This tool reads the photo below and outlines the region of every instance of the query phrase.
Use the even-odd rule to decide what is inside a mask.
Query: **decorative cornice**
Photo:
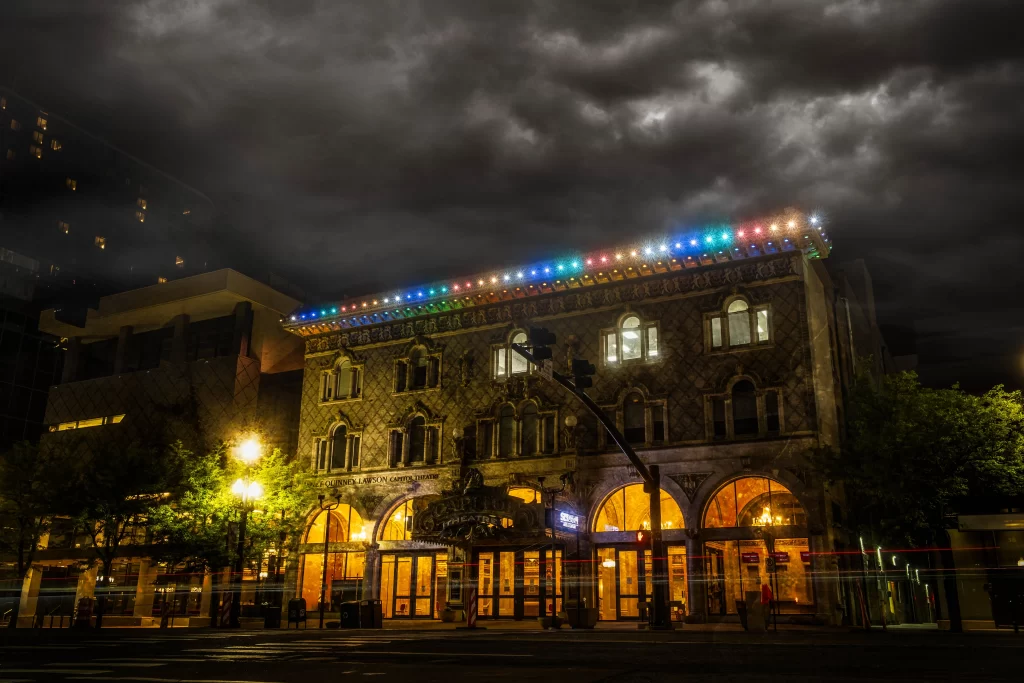
[[[306,354],[316,354],[335,349],[361,346],[377,343],[411,339],[415,337],[508,323],[516,320],[563,314],[718,288],[725,286],[798,275],[798,258],[793,255],[754,261],[691,273],[685,272],[661,278],[617,284],[599,288],[517,302],[502,302],[469,310],[445,312],[439,315],[427,315],[403,322],[385,322],[330,334],[331,329],[325,329],[306,342]]]

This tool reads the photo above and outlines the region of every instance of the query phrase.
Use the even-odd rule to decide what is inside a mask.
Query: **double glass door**
[[[438,618],[444,602],[447,577],[447,554],[419,553],[417,554],[387,554],[382,556],[381,595],[383,614],[385,618],[420,618],[427,619]]]
[[[651,573],[651,555],[649,551],[611,547],[598,548],[598,596],[599,618],[603,620],[636,619],[640,617],[639,604],[647,600]]]
[[[557,613],[562,607],[562,550],[556,550],[553,557],[551,550],[497,550],[475,552],[477,577],[476,582],[478,593],[478,618],[508,618],[517,619],[540,616],[541,604],[541,583],[545,581],[545,613],[550,614],[553,607]],[[541,561],[542,553],[545,560],[542,573]]]

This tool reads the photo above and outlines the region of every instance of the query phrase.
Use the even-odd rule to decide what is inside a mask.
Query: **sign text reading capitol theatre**
[[[430,480],[435,480],[440,477],[440,473],[422,473],[424,474],[394,475],[371,475],[359,477],[339,478],[328,479],[320,481],[317,485],[320,488],[334,488],[346,486],[369,484],[383,484],[406,483]]]

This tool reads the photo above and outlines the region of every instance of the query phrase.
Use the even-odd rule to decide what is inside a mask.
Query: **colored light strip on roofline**
[[[826,257],[829,251],[829,241],[818,216],[789,211],[773,218],[730,225],[711,226],[671,238],[649,239],[622,248],[571,255],[541,263],[446,280],[410,289],[403,289],[302,310],[282,321],[289,330],[305,335],[316,334],[333,329],[356,327],[550,292],[585,285],[693,267],[787,251],[801,250],[813,257]]]

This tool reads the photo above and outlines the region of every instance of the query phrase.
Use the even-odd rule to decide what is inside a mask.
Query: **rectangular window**
[[[139,222],[145,222],[145,218],[146,216],[144,212],[140,210],[135,212],[136,217]]]
[[[37,117],[36,124],[37,127],[45,131],[47,127],[47,119],[41,117]]]
[[[330,401],[333,399],[334,383],[334,378],[332,373],[328,371],[329,372],[323,372],[321,378],[321,401]]]
[[[105,249],[106,243],[105,237],[99,236],[94,237],[94,245],[101,249]]]
[[[748,310],[743,310],[738,312],[728,313],[728,320],[729,328],[728,330],[730,347],[750,344],[751,340],[750,329],[750,315]]]
[[[647,352],[648,358],[654,358],[658,357],[658,331],[657,327],[652,325],[647,328]]]
[[[391,432],[390,455],[392,466],[396,465],[402,461],[403,435],[400,431],[395,430]]]
[[[34,131],[32,135],[33,141],[39,144],[42,144],[44,140],[44,136],[42,132]]]
[[[60,231],[64,234],[68,234],[70,226],[68,222],[62,221],[58,221],[58,226]]]
[[[5,110],[7,105],[7,101],[6,98],[0,97],[0,110]]]
[[[60,151],[62,148],[62,144],[59,140],[55,139],[51,139],[51,149],[54,151]]]
[[[715,439],[722,439],[726,438],[726,433],[725,402],[724,398],[718,397],[712,399],[713,435]]]
[[[97,418],[93,418],[81,420],[78,421],[78,428],[83,428],[97,426],[104,424],[104,417],[99,417]]]
[[[332,446],[333,446],[330,459],[330,469],[335,470],[340,470],[344,469],[345,451],[347,444],[347,439],[343,440],[336,437],[332,442]]]
[[[766,428],[769,434],[777,435],[780,431],[779,400],[777,391],[768,391],[765,396]]]
[[[395,374],[395,392],[401,392],[406,391],[407,385],[407,366],[405,362],[400,361],[396,363]]]
[[[554,453],[555,449],[555,440],[556,436],[555,415],[546,415],[543,421],[543,439],[542,452],[546,454]]]
[[[15,131],[20,130],[20,124],[17,120],[13,119],[11,119],[10,126],[11,130]]]
[[[35,145],[30,145],[29,150],[30,155],[38,159],[41,159],[42,152],[41,148]]]
[[[606,359],[608,363],[618,363],[617,332],[613,331],[605,334],[605,345]]]
[[[713,348],[721,348],[723,344],[722,337],[722,321],[721,317],[715,317],[710,320],[711,328],[711,339]]]
[[[505,378],[507,373],[506,360],[506,349],[503,347],[495,347],[493,350],[494,377],[498,379]]]
[[[462,443],[463,457],[469,460],[475,459],[477,451],[477,430],[476,426],[469,426],[464,429],[464,434]]]
[[[180,256],[176,256],[175,259],[175,266],[180,268],[184,267],[185,262],[184,258]]]
[[[616,425],[616,408],[612,407],[610,408],[604,408],[603,411],[606,417],[612,425]],[[602,426],[602,431],[604,434],[606,443],[614,449],[616,446],[615,442],[608,430]]]
[[[493,444],[493,421],[488,420],[479,422],[478,439],[478,445],[477,452],[481,458],[490,458],[492,454]]]
[[[187,208],[183,210],[183,215],[190,215],[191,211]]]
[[[350,464],[353,469],[359,467],[361,437],[358,435],[353,435],[350,440]]]
[[[167,278],[165,277],[158,277],[157,279],[157,283],[160,284],[166,283],[167,282]]]
[[[651,411],[653,434],[653,442],[657,443],[665,441],[664,407],[661,405],[652,405]]]
[[[756,311],[757,335],[757,342],[767,342],[770,338],[768,323],[768,309],[760,309]]]
[[[142,209],[145,210],[147,209],[147,201],[143,198],[138,198],[137,201],[137,206]]]
[[[317,441],[316,448],[317,458],[317,462],[316,466],[317,470],[324,471],[327,467],[327,440],[323,439]]]
[[[66,181],[66,187],[73,191],[77,191],[77,180],[74,179],[67,176]]]

